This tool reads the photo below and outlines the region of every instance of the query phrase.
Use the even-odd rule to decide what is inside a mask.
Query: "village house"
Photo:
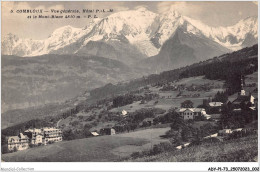
[[[218,135],[218,133],[217,133],[210,135],[210,137],[217,137]]]
[[[115,129],[111,128],[104,128],[100,129],[100,134],[103,135],[115,135],[116,134]]]
[[[178,146],[175,148],[179,149],[182,149],[182,145]]]
[[[221,102],[210,102],[209,105],[211,107],[220,107],[224,104]]]
[[[218,134],[221,136],[227,135],[232,133],[232,130],[230,129],[222,129],[224,130],[219,130]]]
[[[186,147],[190,145],[190,143],[186,143],[182,146]]]
[[[126,110],[122,110],[122,116],[126,117],[124,116],[126,116],[128,112]]]
[[[181,117],[185,120],[190,120],[188,119],[195,120],[201,120],[203,118],[208,119],[210,118],[209,114],[208,116],[204,108],[178,108],[176,112],[181,115]]]
[[[242,128],[236,128],[238,129],[234,129],[233,132],[240,132],[244,129]]]
[[[208,113],[211,113],[209,114],[214,113],[220,113],[221,112],[223,103],[221,102],[210,102],[208,108]]]
[[[29,148],[29,140],[28,136],[24,135],[21,133],[17,136],[12,136],[8,138],[8,149],[9,151],[20,150],[24,150]]]
[[[91,132],[91,135],[94,136],[98,136],[100,135],[96,132]]]

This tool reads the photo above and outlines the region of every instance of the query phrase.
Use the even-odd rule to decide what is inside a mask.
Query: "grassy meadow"
[[[161,153],[153,156],[147,156],[135,159],[129,159],[129,161],[146,162],[155,162],[153,161],[160,162],[256,162],[258,153],[258,140],[257,135],[252,135],[254,136],[250,136],[232,140],[223,142],[211,143],[204,143],[200,145],[196,145],[192,146],[179,150],[174,150],[166,152]]]
[[[160,141],[165,141],[158,136],[163,135],[170,128],[158,128],[152,129],[142,130],[130,133],[126,133],[110,136],[102,136],[83,139],[79,139],[70,141],[64,141],[52,144],[45,146],[36,147],[25,150],[12,153],[4,154],[2,155],[2,159],[6,162],[108,162],[119,161],[132,154],[133,152],[140,151],[151,148],[154,144],[158,144]]]

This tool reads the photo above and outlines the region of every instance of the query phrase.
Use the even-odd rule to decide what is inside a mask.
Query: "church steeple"
[[[246,95],[245,91],[243,87],[244,86],[243,83],[243,78],[241,74],[241,90],[240,94],[241,96],[245,96]]]

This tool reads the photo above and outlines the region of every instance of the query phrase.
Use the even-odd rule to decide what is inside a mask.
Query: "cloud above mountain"
[[[240,20],[249,16],[257,16],[257,2],[253,1],[249,2],[219,2],[215,1],[209,2],[186,2],[182,1],[184,2],[161,2],[157,4],[157,8],[158,12],[162,13],[169,10],[173,9],[180,12],[180,13],[184,15],[201,21],[206,24],[210,26],[218,27],[219,26],[228,26],[232,25],[236,23]]]
[[[157,8],[157,9],[159,13],[163,13],[171,10],[175,10],[180,12],[181,14],[186,15],[192,15],[196,14],[197,15],[203,12],[202,7],[201,7],[197,5],[193,4],[183,1],[176,2],[164,1],[166,2],[162,2],[158,3]]]

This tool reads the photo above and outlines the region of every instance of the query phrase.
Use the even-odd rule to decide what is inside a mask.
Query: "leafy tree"
[[[77,117],[80,119],[81,121],[84,117],[81,115]]]
[[[19,150],[15,147],[14,146],[13,152],[17,152]]]
[[[190,137],[191,139],[192,136],[192,129],[191,129],[188,127],[184,127],[181,132],[181,137],[183,141],[188,141]]]
[[[2,145],[4,144],[1,145],[1,150],[2,154],[8,153],[10,151],[8,149],[8,145],[6,144]]]
[[[76,121],[71,122],[71,125],[74,127],[78,125],[79,125],[80,122],[78,120],[74,120]]]
[[[185,101],[181,103],[181,107],[184,108],[193,108],[193,102],[190,100],[185,100]]]
[[[75,136],[72,130],[73,129],[66,129],[68,130],[63,130],[63,134],[62,132],[63,136],[63,139],[66,140],[71,140],[75,139]]]
[[[1,136],[1,145],[7,144],[7,138],[3,133]]]
[[[177,132],[173,133],[173,134],[170,139],[170,141],[174,146],[178,146],[182,143],[182,139],[181,134],[180,132]]]
[[[94,126],[90,124],[85,124],[83,130],[83,135],[86,137],[92,136],[91,135],[90,129]]]
[[[202,125],[199,130],[201,131],[197,131],[197,135],[198,134],[203,137],[207,136],[213,133],[216,133],[218,130],[218,128],[217,128],[211,124],[209,123]]]
[[[139,126],[135,123],[130,123],[132,124],[129,124],[131,130],[133,131]]]
[[[150,126],[148,122],[146,121],[144,121],[142,125],[144,127],[146,127]]]
[[[219,92],[219,90],[215,96],[212,101],[226,103],[228,99],[228,94],[225,92]]]
[[[171,129],[176,130],[174,131],[178,131],[182,130],[182,128],[186,126],[186,124],[184,120],[184,119],[179,116],[176,115],[174,120],[171,125]]]

